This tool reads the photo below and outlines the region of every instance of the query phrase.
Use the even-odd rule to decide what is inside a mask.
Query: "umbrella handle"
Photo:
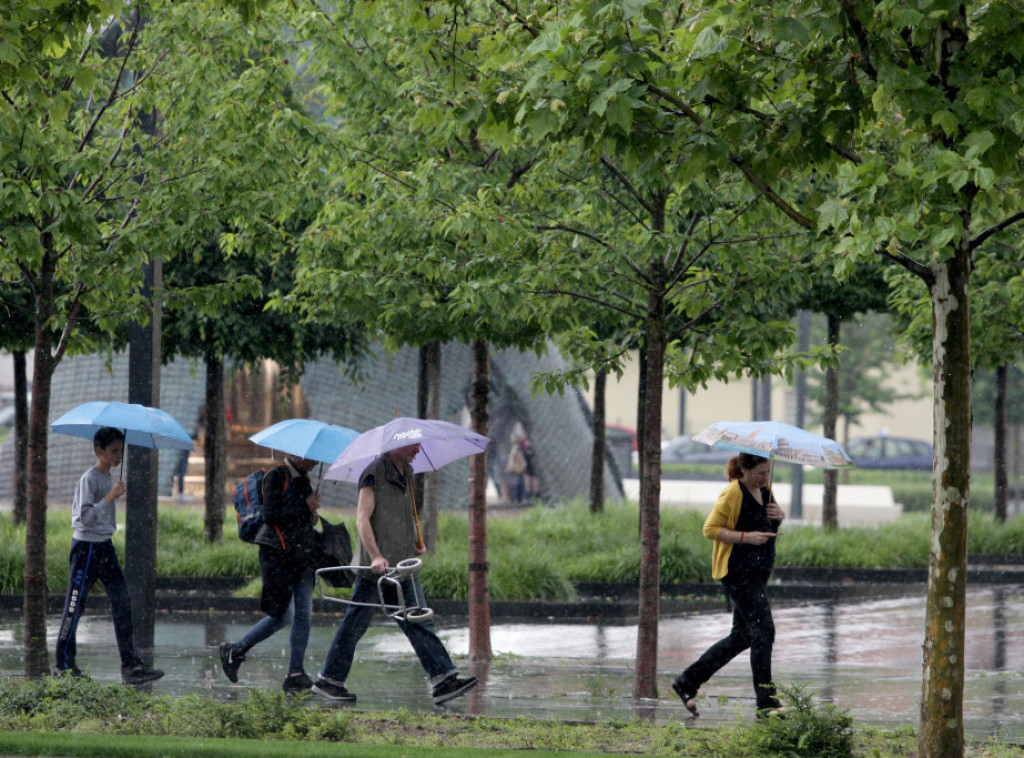
[[[418,508],[416,502],[414,490],[415,490],[414,482],[411,478],[408,483],[410,497],[413,508],[414,523],[416,532],[416,539],[415,548],[420,551],[425,551],[425,543],[422,534],[421,526],[418,516]]]

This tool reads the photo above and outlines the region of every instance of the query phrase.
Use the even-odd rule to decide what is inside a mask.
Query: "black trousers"
[[[686,688],[694,693],[718,671],[745,650],[750,649],[750,661],[756,700],[759,709],[776,705],[775,696],[776,692],[772,684],[772,652],[775,635],[775,629],[770,604],[767,597],[766,588],[768,576],[764,574],[747,575],[723,579],[723,587],[733,606],[733,621],[730,633],[710,647],[699,659],[682,673],[679,678]]]
[[[116,639],[123,669],[143,663],[134,646],[131,599],[127,583],[111,541],[94,542],[73,540],[70,552],[70,568],[68,588],[56,644],[56,668],[62,670],[76,668],[76,634],[78,623],[83,613],[89,592],[97,580],[101,582],[108,596]]]

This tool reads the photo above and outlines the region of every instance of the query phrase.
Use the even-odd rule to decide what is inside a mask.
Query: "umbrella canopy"
[[[310,419],[289,419],[274,424],[248,437],[252,442],[287,454],[331,464],[359,435],[357,431],[349,428]]]
[[[751,422],[716,422],[693,437],[694,440],[720,448],[728,449],[797,464],[811,465],[823,468],[842,468],[854,465],[842,446],[833,440],[785,423],[776,421],[755,421]]]
[[[377,457],[388,451],[411,445],[420,445],[420,451],[411,463],[414,472],[434,471],[457,459],[484,452],[491,439],[456,424],[438,420],[426,420],[407,417],[399,417],[388,423],[360,434],[336,459],[325,474],[324,479],[358,482],[363,472]]]
[[[125,433],[125,444],[149,448],[190,450],[194,448],[192,437],[174,417],[160,409],[136,404],[130,404],[111,401],[95,401],[82,404],[70,410],[52,423],[51,428],[52,432],[91,439],[101,427],[114,427]]]

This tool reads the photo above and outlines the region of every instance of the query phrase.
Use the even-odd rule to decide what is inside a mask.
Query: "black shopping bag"
[[[321,516],[320,521],[321,531],[318,532],[319,546],[319,558],[317,568],[329,568],[352,565],[353,553],[349,533],[344,523],[332,524]],[[354,579],[354,574],[348,570],[342,571],[333,571],[320,574],[325,583],[332,587],[343,588],[352,586]]]

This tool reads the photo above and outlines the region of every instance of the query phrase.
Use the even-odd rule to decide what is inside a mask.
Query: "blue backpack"
[[[268,469],[260,469],[250,474],[243,480],[236,485],[233,494],[233,503],[238,524],[238,535],[241,540],[251,543],[255,543],[256,536],[264,522],[263,513],[263,482]],[[285,486],[287,488],[287,476]]]

